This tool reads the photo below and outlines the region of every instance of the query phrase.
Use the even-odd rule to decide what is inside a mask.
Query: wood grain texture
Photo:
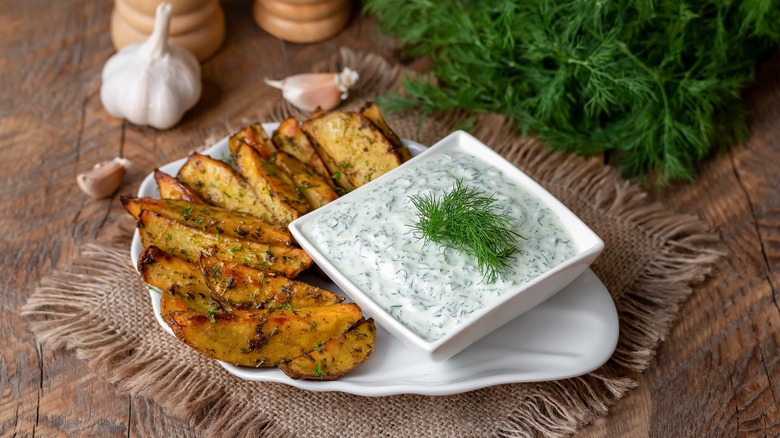
[[[0,1],[0,179],[0,436],[199,436],[184,419],[170,418],[152,401],[128,397],[90,372],[87,365],[70,352],[40,347],[17,311],[43,276],[75,255],[81,241],[111,237],[117,227],[131,223],[115,196],[104,200],[90,200],[75,187],[75,176],[97,162],[121,155],[134,162],[119,193],[135,193],[143,177],[157,167],[230,133],[230,129],[256,120],[258,112],[280,98],[279,92],[264,86],[263,79],[305,72],[344,46],[402,60],[392,41],[376,34],[373,18],[355,15],[346,30],[327,42],[311,45],[285,43],[260,30],[251,19],[252,0],[223,2],[228,26],[224,47],[203,65],[203,97],[175,128],[165,131],[140,127],[115,119],[104,111],[99,98],[100,74],[104,61],[113,53],[109,33],[110,0]],[[780,59],[765,62],[755,86],[745,97],[752,109],[751,136],[743,146],[736,145],[702,165],[699,181],[656,196],[675,210],[697,215],[719,233],[726,255],[713,276],[696,289],[647,372],[636,377],[640,385],[613,407],[610,415],[600,419],[579,434],[586,437],[780,436],[780,156]],[[407,60],[424,67],[426,60]]]

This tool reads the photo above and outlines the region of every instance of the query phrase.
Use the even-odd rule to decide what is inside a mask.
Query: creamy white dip
[[[501,171],[462,151],[454,151],[420,165],[412,172],[401,173],[382,181],[377,181],[371,196],[345,200],[340,207],[323,213],[318,220],[307,222],[302,230],[343,274],[401,323],[427,341],[437,340],[467,319],[475,312],[496,302],[504,294],[533,279],[573,256],[575,252],[571,240],[552,211],[537,198],[504,176]],[[474,258],[456,250],[446,250],[434,243],[423,244],[410,226],[417,222],[418,214],[409,197],[432,194],[440,198],[452,189],[455,178],[462,179],[464,186],[475,188],[496,199],[497,212],[513,217],[516,231],[527,240],[518,240],[519,253],[510,262],[510,266],[493,284],[486,284]]]

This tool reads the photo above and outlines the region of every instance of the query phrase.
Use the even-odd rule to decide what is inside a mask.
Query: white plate
[[[403,394],[448,395],[500,384],[561,379],[585,374],[597,368],[607,361],[616,347],[618,336],[618,318],[611,295],[589,268],[579,277],[551,298],[482,339],[447,361],[436,363],[413,351],[378,326],[375,349],[370,359],[337,381],[308,381],[291,379],[275,368],[260,369],[241,367],[219,362],[227,371],[241,378],[254,381],[277,382],[312,391],[336,391],[368,396],[382,396]],[[300,279],[333,292],[345,295],[335,284],[314,274],[307,273]],[[226,137],[202,153],[219,159],[230,156]],[[154,179],[151,173],[142,182],[138,196],[159,197]],[[149,291],[157,320],[167,332],[173,333],[160,317],[160,295],[155,291]],[[175,175],[187,159],[181,159],[160,167],[163,172]],[[131,259],[135,265],[142,248],[136,231],[131,248]],[[413,142],[405,142],[414,156],[426,148]],[[271,133],[279,124],[263,124],[265,130]]]

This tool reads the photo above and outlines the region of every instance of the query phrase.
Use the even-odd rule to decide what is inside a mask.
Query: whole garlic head
[[[102,72],[101,100],[106,110],[115,117],[124,118],[137,125],[166,129],[175,125],[182,117],[185,111],[197,104],[201,94],[201,74],[200,65],[196,58],[187,50],[170,44],[168,40],[171,18],[171,4],[162,3],[157,7],[153,32],[145,42],[126,46],[108,60]]]

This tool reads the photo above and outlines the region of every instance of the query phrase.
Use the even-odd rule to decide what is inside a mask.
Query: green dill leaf
[[[478,268],[485,282],[493,283],[506,268],[509,262],[519,250],[516,240],[524,238],[513,230],[512,217],[496,212],[495,198],[486,195],[477,189],[466,187],[460,179],[455,179],[451,190],[439,197],[434,194],[410,197],[411,201],[418,211],[418,221],[411,226],[422,240],[435,243],[445,248],[451,248],[466,253],[476,259]]]
[[[553,148],[583,154],[605,153],[609,161],[621,166],[626,175],[651,177],[659,185],[693,178],[697,163],[722,146],[745,137],[745,109],[739,93],[753,80],[756,63],[780,45],[780,0],[745,2],[720,2],[711,0],[594,2],[585,0],[499,0],[489,1],[402,0],[394,2],[365,0],[364,11],[378,15],[380,28],[398,36],[409,54],[416,56],[428,55],[434,61],[433,74],[405,80],[403,94],[390,93],[375,100],[388,113],[419,108],[423,117],[441,111],[458,108],[478,113],[499,112],[513,120],[523,133],[538,136]]]

